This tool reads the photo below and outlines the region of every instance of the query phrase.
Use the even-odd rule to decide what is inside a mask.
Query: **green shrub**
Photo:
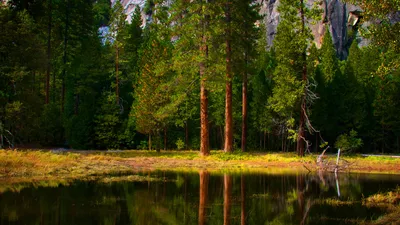
[[[137,147],[137,149],[142,150],[147,150],[148,149],[148,145],[147,141],[143,140],[141,141],[140,142],[140,143]]]
[[[351,151],[355,150],[359,148],[363,145],[363,142],[361,138],[357,138],[358,133],[356,131],[352,130],[351,130],[349,134],[343,134],[338,137],[335,143],[335,147],[338,148],[339,148],[343,151]]]
[[[182,150],[184,148],[185,144],[180,137],[175,143],[177,147],[178,150]]]

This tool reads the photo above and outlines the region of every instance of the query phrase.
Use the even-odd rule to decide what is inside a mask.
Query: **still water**
[[[217,225],[230,224],[355,224],[365,221],[370,221],[378,218],[385,213],[381,208],[362,205],[362,199],[376,193],[393,190],[400,182],[400,177],[392,175],[375,175],[341,174],[337,177],[331,174],[211,174],[206,171],[195,173],[156,172],[141,174],[155,178],[151,181],[119,181],[115,182],[79,181],[54,187],[42,187],[36,184],[28,185],[20,190],[16,187],[0,193],[0,224],[11,224],[88,225],[93,224],[116,225],[139,224],[213,224]]]

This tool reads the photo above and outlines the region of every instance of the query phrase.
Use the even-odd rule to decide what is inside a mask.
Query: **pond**
[[[264,174],[252,173],[216,174],[204,171],[186,173],[164,172],[160,171],[140,174],[151,179],[136,181],[129,181],[122,179],[115,181],[77,181],[46,187],[35,184],[28,185],[21,189],[17,187],[0,192],[0,224],[53,224],[78,225],[101,224],[107,225],[148,224],[277,224],[354,224],[377,219],[386,212],[381,208],[362,205],[362,199],[376,193],[393,190],[400,182],[400,176],[386,175],[341,174],[337,177],[332,174]]]

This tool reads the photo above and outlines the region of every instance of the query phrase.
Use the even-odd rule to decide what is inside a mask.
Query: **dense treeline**
[[[391,19],[400,9],[395,0],[386,2],[384,7],[375,7],[380,1],[352,0],[363,9],[363,21],[376,21],[367,26],[349,27],[349,38],[352,42],[348,59],[339,60],[327,26],[321,49],[315,46],[309,26],[312,21],[321,19],[321,10],[307,8],[302,0],[282,0],[279,9],[281,17],[273,47],[268,47],[259,7],[254,0],[195,1],[177,0],[173,1],[149,0],[145,4],[146,22],[144,27],[140,8],[136,9],[131,21],[127,22],[123,7],[118,1],[112,6],[109,0],[86,1],[68,0],[12,0],[0,5],[0,146],[63,146],[78,149],[198,149],[206,156],[210,149],[224,149],[227,153],[236,149],[297,151],[301,155],[308,151],[318,151],[327,145],[366,152],[400,152],[400,48],[399,44],[400,24]],[[368,46],[360,48],[358,42],[359,32],[371,41]]]

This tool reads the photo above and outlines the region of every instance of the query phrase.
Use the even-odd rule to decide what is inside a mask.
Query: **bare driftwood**
[[[319,171],[333,172],[336,173],[342,171],[346,171],[353,163],[348,162],[347,160],[343,159],[340,158],[341,151],[338,148],[338,152],[336,156],[336,160],[334,160],[331,156],[330,158],[325,155],[325,152],[329,149],[329,145],[317,158],[317,167]]]

